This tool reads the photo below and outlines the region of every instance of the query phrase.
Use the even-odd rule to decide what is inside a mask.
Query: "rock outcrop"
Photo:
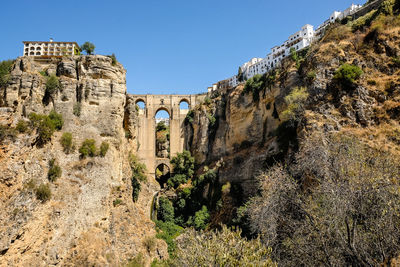
[[[136,204],[132,201],[131,171],[127,157],[135,148],[134,143],[125,137],[124,122],[134,120],[134,112],[126,106],[126,93],[125,70],[119,63],[114,65],[108,56],[76,56],[39,61],[29,57],[17,58],[11,73],[11,80],[3,95],[6,107],[0,108],[0,124],[14,126],[20,120],[27,120],[27,116],[32,112],[46,114],[53,110],[63,115],[64,123],[62,130],[55,133],[50,142],[41,148],[34,146],[35,130],[19,134],[15,140],[5,140],[0,146],[0,266],[117,266],[141,253],[149,262],[151,258],[161,258],[166,256],[166,244],[156,239],[155,246],[148,250],[143,241],[155,237],[154,223],[149,218],[151,199],[158,186],[151,182],[143,183],[141,193]],[[98,148],[103,141],[111,144],[106,156],[81,159],[77,149],[85,139],[95,139]],[[50,101],[45,101],[47,75],[56,74],[61,85]],[[50,185],[52,195],[49,201],[41,202],[35,198],[34,188],[41,183]],[[59,140],[63,132],[71,132],[76,150],[68,154],[64,153]],[[49,182],[47,175],[50,159],[56,159],[63,173],[55,182]]]

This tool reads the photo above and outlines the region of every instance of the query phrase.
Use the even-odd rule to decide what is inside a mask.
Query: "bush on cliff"
[[[347,88],[349,87],[353,87],[355,82],[360,78],[363,73],[363,72],[358,66],[352,65],[345,63],[335,72],[334,79],[335,80],[340,83],[343,87]]]
[[[51,198],[51,190],[49,184],[40,184],[35,190],[36,197],[37,199],[43,201],[41,202],[45,202]]]
[[[266,76],[265,75],[257,74],[252,77],[253,78],[248,79],[244,87],[244,93],[252,93],[254,102],[259,100],[259,93],[263,90],[265,89],[266,85],[266,79],[265,81]]]
[[[132,196],[133,202],[136,202],[138,199],[141,189],[141,185],[137,178],[134,176],[133,175],[131,179],[132,191]]]
[[[273,257],[281,266],[373,266],[379,263],[390,263],[393,258],[397,257],[400,250],[400,233],[398,229],[400,222],[400,187],[398,180],[400,169],[398,156],[385,152],[372,149],[355,138],[350,138],[343,135],[336,135],[326,138],[317,135],[308,137],[303,143],[292,164],[288,167],[275,166],[259,178],[260,195],[248,202],[246,210],[249,219],[248,227],[256,234],[261,234],[264,243],[272,247]]]
[[[93,157],[97,156],[96,155],[96,143],[94,139],[86,139],[82,144],[80,148],[79,147],[79,151],[81,158],[84,158],[88,156]]]
[[[20,133],[25,133],[28,129],[28,123],[24,120],[20,119],[22,120],[19,120],[15,128],[16,128],[16,130]]]
[[[60,142],[63,148],[63,151],[68,154],[74,150],[73,143],[73,138],[71,133],[67,132],[64,132],[60,140]]]
[[[109,148],[109,144],[108,143],[103,141],[100,146],[100,149],[99,154],[101,157],[105,157],[105,155],[106,155]]]
[[[175,253],[166,263],[167,266],[263,266],[267,267],[276,265],[271,259],[271,249],[264,246],[258,238],[249,241],[241,236],[241,230],[230,230],[225,225],[218,231],[202,231],[198,232],[192,229],[187,230],[184,234],[182,234]]]
[[[63,120],[62,115],[55,112],[56,111],[51,111],[49,115],[50,116],[33,113],[30,113],[29,116],[28,115],[32,127],[37,129],[38,137],[36,141],[35,142],[37,145],[42,146],[51,140],[51,138],[53,134],[56,129],[59,130],[62,128],[63,124]]]
[[[131,153],[129,156],[129,161],[132,172],[132,175],[138,180],[142,182],[146,182],[147,181],[146,170],[146,165],[140,162],[139,161],[137,157],[133,154]]]
[[[281,116],[282,120],[286,121],[290,121],[293,123],[299,122],[301,119],[304,113],[305,108],[305,104],[309,94],[308,95],[307,88],[305,87],[296,87],[285,97],[285,101],[287,105],[287,108],[282,112]]]
[[[51,159],[49,163],[49,167],[48,176],[49,181],[54,182],[59,178],[61,177],[62,173],[61,167],[57,164],[55,159]]]
[[[0,61],[0,88],[4,88],[8,83],[10,78],[10,75],[14,62],[15,61],[11,60]]]

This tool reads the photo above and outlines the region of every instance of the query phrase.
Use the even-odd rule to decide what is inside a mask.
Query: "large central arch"
[[[161,163],[166,165],[173,171],[170,166],[169,159],[156,157],[156,148],[155,129],[156,125],[155,120],[156,113],[160,110],[164,110],[169,113],[170,133],[170,153],[171,157],[175,156],[178,153],[183,151],[184,147],[184,137],[183,133],[184,121],[188,112],[188,109],[180,109],[180,105],[182,101],[187,102],[189,109],[202,102],[207,95],[203,94],[199,95],[129,95],[135,104],[140,101],[145,103],[144,109],[140,109],[138,113],[138,124],[136,128],[137,146],[137,155],[140,160],[145,163],[149,174],[154,176],[155,170]]]

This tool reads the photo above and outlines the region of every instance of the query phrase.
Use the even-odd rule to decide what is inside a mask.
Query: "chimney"
[[[50,38],[50,42],[53,42],[53,38]]]

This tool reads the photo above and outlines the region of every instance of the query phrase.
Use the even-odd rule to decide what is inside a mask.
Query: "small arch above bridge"
[[[137,156],[145,164],[150,175],[154,175],[156,169],[160,164],[164,164],[170,168],[169,158],[156,158],[156,140],[155,136],[156,118],[155,118],[158,111],[163,110],[169,113],[170,139],[170,157],[174,156],[178,153],[184,151],[184,133],[183,135],[184,122],[186,115],[190,108],[202,102],[206,96],[206,94],[201,94],[197,95],[129,95],[135,104],[140,102],[144,103],[144,108],[139,108],[138,120],[138,124],[136,128],[136,134],[138,145]],[[188,109],[181,109],[180,106],[182,102],[186,102]]]

